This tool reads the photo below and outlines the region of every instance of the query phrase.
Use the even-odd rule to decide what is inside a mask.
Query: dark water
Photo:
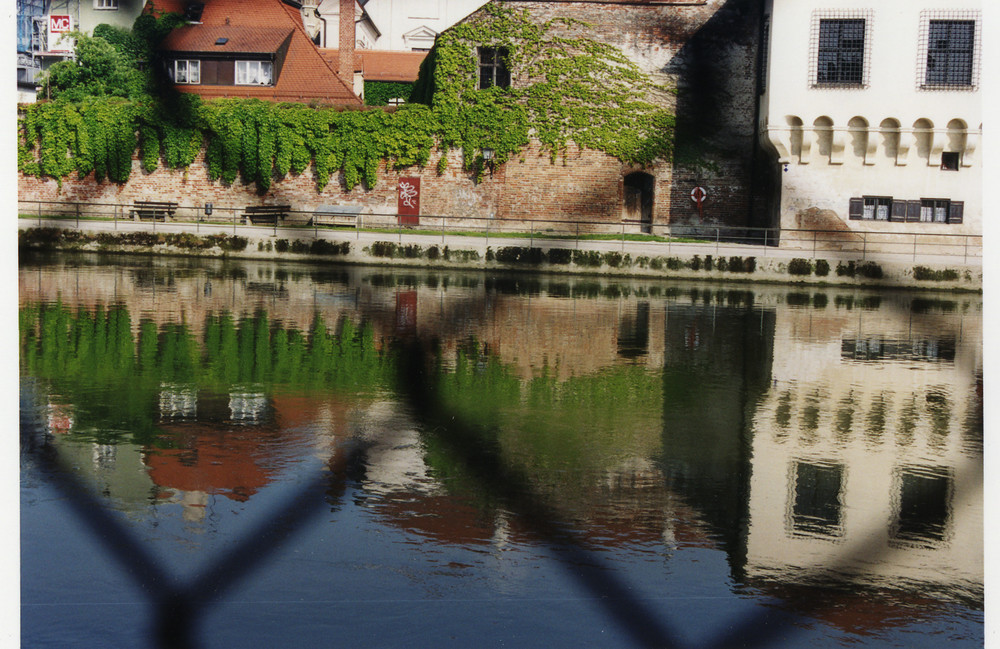
[[[22,642],[25,647],[269,646],[414,647],[974,647],[983,645],[982,300],[977,296],[388,271],[373,269],[68,256],[22,258],[20,276]]]

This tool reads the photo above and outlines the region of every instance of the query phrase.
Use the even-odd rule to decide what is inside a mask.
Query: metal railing
[[[82,221],[112,221],[116,230],[120,223],[130,223],[129,229],[146,225],[154,232],[158,229],[175,230],[177,226],[199,232],[203,226],[217,230],[232,227],[234,234],[240,227],[268,229],[277,237],[279,229],[311,233],[315,239],[323,232],[353,230],[359,235],[363,231],[396,235],[402,243],[403,234],[441,236],[442,244],[449,235],[485,237],[488,246],[490,239],[513,238],[524,240],[530,248],[538,242],[568,241],[575,246],[588,239],[610,240],[635,243],[664,243],[668,255],[673,245],[693,243],[713,247],[716,254],[750,250],[765,258],[771,250],[793,251],[807,258],[837,258],[866,260],[874,256],[892,255],[915,260],[919,258],[939,258],[943,261],[968,263],[983,257],[982,235],[939,232],[912,232],[737,227],[703,224],[677,223],[663,224],[624,219],[619,221],[556,219],[522,219],[437,215],[421,215],[412,222],[394,212],[355,213],[351,211],[337,212],[327,207],[320,210],[288,210],[285,218],[268,225],[255,225],[247,218],[246,207],[191,205],[178,205],[173,214],[157,223],[157,219],[140,219],[134,204],[61,201],[41,201],[19,200],[18,211],[21,219],[37,219],[38,225],[54,220],[71,221],[79,228]],[[948,227],[933,223],[935,229]]]

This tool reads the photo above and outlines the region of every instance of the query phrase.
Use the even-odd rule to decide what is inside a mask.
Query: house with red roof
[[[281,102],[312,102],[353,106],[362,105],[354,89],[353,63],[346,67],[346,73],[326,60],[305,32],[299,9],[280,0],[210,0],[199,4],[180,0],[157,0],[154,10],[181,13],[191,22],[170,33],[161,44],[160,59],[166,74],[178,91],[197,94],[203,98],[253,98]],[[346,61],[354,62],[353,48],[347,47],[352,51],[344,53]],[[353,21],[348,27],[353,31]]]

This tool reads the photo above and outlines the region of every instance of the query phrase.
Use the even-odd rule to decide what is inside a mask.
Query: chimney
[[[339,29],[339,75],[343,81],[349,88],[353,88],[354,80],[354,66],[356,34],[355,29],[355,0],[340,0]]]

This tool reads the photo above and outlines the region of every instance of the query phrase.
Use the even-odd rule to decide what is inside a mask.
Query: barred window
[[[480,57],[480,69],[479,88],[483,89],[495,86],[502,88],[510,87],[511,81],[510,73],[507,67],[508,50],[504,48],[480,47],[479,51]]]
[[[917,85],[919,89],[934,90],[974,90],[979,85],[981,44],[983,31],[980,12],[976,10],[925,10],[921,14],[917,68]]]
[[[819,40],[817,54],[816,84],[836,84],[861,85],[864,79],[865,39],[865,19],[821,19],[819,26]]]
[[[928,30],[928,43],[926,76],[925,81],[926,85],[943,86],[971,86],[975,33],[975,21],[939,20],[930,20]]]

